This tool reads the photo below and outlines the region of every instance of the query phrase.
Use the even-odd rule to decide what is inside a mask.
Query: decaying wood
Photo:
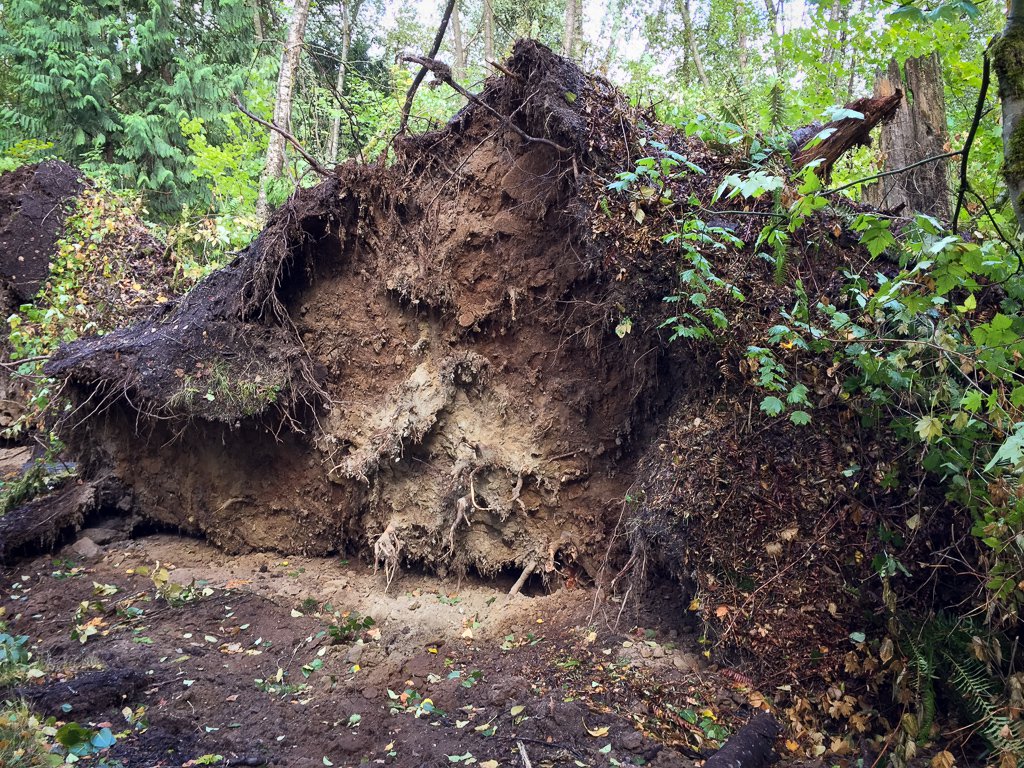
[[[765,712],[760,712],[730,738],[721,749],[705,761],[704,768],[760,768],[774,762],[773,742],[781,732],[781,728],[774,716]]]
[[[861,98],[847,104],[845,108],[862,114],[863,118],[850,117],[834,121],[822,126],[814,126],[815,130],[802,129],[794,133],[798,145],[793,158],[794,167],[800,169],[817,160],[823,161],[817,168],[819,176],[827,179],[835,163],[844,153],[853,148],[870,144],[870,134],[874,127],[893,118],[904,96],[898,88],[893,94],[881,98],[869,97]],[[822,131],[832,130],[822,141],[816,143],[812,140]]]
[[[886,71],[877,75],[874,96],[880,98],[890,97],[901,90],[904,94],[894,117],[881,130],[880,151],[885,171],[911,166],[925,158],[941,156],[947,149],[946,115],[940,62],[937,53],[907,60],[902,69],[895,60],[890,60]],[[948,160],[939,159],[916,167],[911,171],[890,176],[879,183],[864,189],[864,201],[884,210],[901,210],[907,212],[919,212],[945,219],[950,215]]]

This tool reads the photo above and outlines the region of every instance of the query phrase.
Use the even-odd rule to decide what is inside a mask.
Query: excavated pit
[[[622,95],[536,43],[521,42],[507,65],[513,76],[491,79],[480,96],[443,130],[400,141],[390,167],[345,165],[316,188],[302,190],[278,212],[249,251],[150,322],[63,348],[48,364],[48,374],[65,379],[76,406],[68,428],[90,478],[114,479],[130,490],[132,507],[147,517],[196,533],[233,552],[264,549],[308,553],[371,551],[389,573],[400,562],[488,574],[533,567],[547,579],[578,570],[594,575],[638,457],[678,386],[680,360],[669,376],[668,353],[656,334],[617,335],[613,330],[628,308],[659,305],[675,272],[673,259],[653,260],[627,281],[608,254],[609,243],[596,241],[578,187],[619,157],[596,126],[635,123]],[[549,141],[526,141],[508,127],[510,119],[529,135]]]

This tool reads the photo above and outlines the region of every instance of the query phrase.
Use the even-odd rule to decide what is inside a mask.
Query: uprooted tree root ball
[[[778,270],[741,244],[714,243],[715,270],[744,294],[719,342],[668,342],[657,326],[669,313],[662,299],[678,291],[679,250],[661,237],[688,200],[700,202],[710,226],[753,242],[763,222],[743,211],[714,211],[713,191],[739,160],[657,124],[609,85],[534,42],[522,41],[497,77],[445,129],[396,141],[391,165],[345,164],[319,186],[297,192],[244,254],[147,322],[63,348],[47,366],[75,401],[65,429],[91,480],[127,489],[133,510],[237,552],[265,549],[305,553],[360,552],[392,582],[401,566],[420,565],[440,573],[523,574],[539,573],[548,583],[604,578],[627,596],[656,574],[678,577],[725,639],[759,659],[758,671],[789,684],[796,661],[816,665],[817,679],[828,683],[848,660],[849,621],[860,618],[858,594],[842,585],[869,579],[872,555],[864,531],[878,526],[893,498],[869,481],[847,481],[842,470],[854,461],[879,471],[893,447],[859,442],[846,404],[837,401],[814,435],[757,414],[742,352],[770,326],[775,307],[792,305],[796,284],[823,297],[835,292],[841,266],[865,261],[835,215],[814,214],[782,266],[801,280],[776,281]],[[695,171],[673,179],[669,205],[609,194],[608,182],[655,141],[686,157]],[[826,364],[814,378],[824,397],[836,387]],[[834,605],[812,594],[827,576]]]

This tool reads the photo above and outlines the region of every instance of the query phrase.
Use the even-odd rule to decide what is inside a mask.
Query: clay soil
[[[347,560],[255,554],[230,557],[200,541],[161,534],[117,542],[124,534],[92,529],[86,534],[116,540],[95,549],[84,540],[51,556],[36,558],[1,571],[3,611],[13,633],[30,634],[49,674],[17,691],[44,714],[97,726],[106,722],[119,737],[109,756],[132,768],[182,765],[208,754],[220,754],[233,765],[439,766],[455,764],[452,755],[505,766],[522,764],[520,742],[533,766],[610,765],[688,766],[716,745],[700,727],[686,721],[689,712],[729,729],[748,719],[759,696],[743,684],[704,670],[695,638],[680,616],[674,595],[654,592],[641,628],[618,616],[615,603],[596,609],[592,591],[576,588],[545,595],[529,584],[526,593],[509,599],[507,582],[447,581],[406,572],[385,595],[381,573]],[[157,566],[168,568],[173,583],[197,586],[198,598],[174,606],[158,596],[151,573]],[[83,643],[71,637],[76,612],[83,600],[99,603],[90,614],[99,632]],[[366,616],[375,622],[340,640],[331,636],[329,626]],[[98,585],[112,585],[118,592],[98,596]],[[135,725],[126,720],[127,707],[137,714]]]

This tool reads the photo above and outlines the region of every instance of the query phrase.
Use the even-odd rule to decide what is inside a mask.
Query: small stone
[[[90,537],[83,536],[71,545],[71,551],[80,558],[87,559],[95,558],[102,554],[102,550]]]
[[[420,608],[422,604],[418,601],[413,601],[409,606],[409,611],[414,611]]]
[[[105,545],[112,542],[127,539],[127,535],[120,531],[116,531],[108,528],[99,528],[91,528],[83,530],[80,535],[89,538],[98,545]]]
[[[662,658],[666,655],[663,647],[659,645],[654,647],[653,652],[653,658]]]
[[[364,645],[360,642],[358,642],[351,647],[346,655],[346,662],[353,665],[360,662],[364,649]]]

